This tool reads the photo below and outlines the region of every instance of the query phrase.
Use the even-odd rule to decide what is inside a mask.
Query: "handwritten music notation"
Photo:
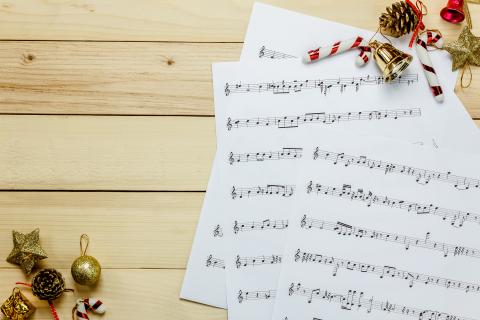
[[[216,225],[213,231],[213,234],[214,238],[217,237],[223,237],[223,230],[221,226],[221,225],[217,224],[219,225]]]
[[[272,195],[284,197],[291,197],[294,193],[295,189],[295,185],[268,185],[264,186],[260,186],[247,188],[236,188],[234,185],[232,188],[231,195],[232,199],[237,199],[249,198],[259,196],[270,196]]]
[[[224,91],[226,96],[236,93],[255,93],[270,92],[274,94],[285,94],[302,92],[303,90],[312,89],[320,90],[325,96],[330,92],[332,88],[339,88],[339,93],[343,93],[348,87],[353,87],[357,93],[361,87],[366,86],[392,84],[404,84],[409,85],[418,82],[418,74],[408,74],[406,75],[400,76],[389,82],[385,81],[385,78],[381,76],[371,75],[355,77],[330,79],[279,81],[247,84],[237,83],[226,83]]]
[[[289,290],[289,296],[301,296],[306,297],[308,303],[311,303],[315,299],[322,300],[329,303],[335,303],[340,304],[340,309],[348,311],[360,311],[360,309],[366,309],[366,313],[371,313],[373,310],[381,312],[400,314],[406,316],[415,317],[419,320],[473,320],[468,318],[453,315],[438,311],[427,309],[422,309],[396,304],[387,300],[383,301],[376,300],[373,296],[369,298],[365,297],[365,293],[357,290],[348,290],[348,292],[342,294],[333,292],[327,289],[315,288],[317,289],[312,289],[305,287],[300,283],[291,283]]]
[[[342,163],[345,166],[353,165],[380,170],[387,174],[393,173],[406,175],[414,177],[416,182],[420,184],[426,185],[432,180],[451,184],[456,188],[460,190],[467,190],[471,188],[479,188],[480,184],[480,180],[461,176],[454,175],[450,172],[441,172],[418,168],[413,167],[406,165],[392,163],[379,160],[370,159],[365,156],[359,156],[347,155],[344,153],[337,153],[329,151],[321,150],[317,147],[314,152],[313,158],[316,160],[320,159],[332,162],[334,164]]]
[[[227,130],[229,131],[233,128],[268,127],[276,127],[280,129],[291,128],[298,128],[299,126],[313,123],[318,124],[337,124],[341,122],[356,121],[366,121],[383,120],[387,119],[392,120],[397,120],[401,118],[406,118],[421,117],[421,110],[418,108],[414,108],[406,109],[400,108],[398,109],[372,110],[337,113],[327,113],[323,112],[319,113],[306,113],[302,115],[292,116],[288,116],[262,117],[246,119],[227,119]]]
[[[241,303],[245,301],[254,300],[265,300],[274,299],[276,295],[276,290],[256,291],[245,291],[240,290],[238,293],[237,298],[238,302]]]
[[[267,230],[282,230],[288,228],[288,224],[289,224],[288,220],[273,220],[268,219],[261,221],[241,222],[235,221],[233,229],[235,234],[237,234],[240,232],[250,231]]]
[[[238,254],[235,262],[237,268],[252,266],[252,267],[262,265],[269,265],[278,264],[282,262],[282,256],[273,254],[274,255],[269,255],[265,256],[265,255],[253,257],[240,257]]]
[[[452,226],[458,228],[462,227],[466,221],[467,222],[480,223],[480,215],[468,212],[450,209],[441,208],[432,204],[424,204],[402,200],[386,197],[388,196],[377,195],[370,191],[365,191],[361,188],[357,188],[357,191],[352,190],[352,186],[344,184],[342,187],[334,187],[322,185],[317,183],[315,186],[311,180],[307,187],[307,193],[311,193],[313,190],[316,194],[334,196],[341,198],[364,202],[369,207],[373,205],[377,205],[400,209],[420,215],[432,215],[440,217],[443,221],[447,221]]]
[[[480,284],[476,284],[429,275],[408,271],[398,269],[392,266],[381,266],[333,257],[320,254],[305,252],[298,249],[295,254],[294,259],[295,262],[308,263],[316,263],[333,267],[332,275],[336,276],[339,269],[342,269],[377,275],[380,279],[391,278],[408,281],[409,288],[413,288],[414,283],[422,283],[426,285],[432,285],[441,287],[461,290],[467,293],[480,293]]]
[[[206,263],[206,267],[216,268],[220,268],[225,269],[225,262],[224,260],[215,258],[211,255],[210,254],[207,258]]]
[[[358,239],[370,239],[399,244],[405,247],[405,250],[409,250],[412,247],[416,247],[441,252],[446,259],[449,256],[464,256],[474,258],[480,258],[480,250],[463,246],[450,244],[430,240],[430,233],[426,234],[425,238],[418,238],[376,230],[368,229],[351,225],[341,222],[332,222],[308,218],[305,214],[300,221],[301,227],[308,230],[313,228],[335,232],[337,235],[342,236],[354,237]]]
[[[232,152],[229,155],[228,160],[231,166],[236,163],[245,162],[259,162],[271,160],[298,159],[302,157],[303,148],[297,148],[294,147],[290,148],[282,148],[282,150],[274,151],[258,152],[244,153],[240,154],[236,154]]]
[[[284,53],[266,48],[265,46],[261,46],[259,50],[259,58],[281,59],[287,59],[298,58],[294,56]]]

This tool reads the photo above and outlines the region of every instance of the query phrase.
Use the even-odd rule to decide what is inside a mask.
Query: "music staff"
[[[225,264],[224,260],[219,259],[215,258],[211,255],[210,254],[207,258],[206,263],[206,267],[217,268],[225,269]]]
[[[265,300],[274,299],[276,294],[276,290],[258,291],[248,291],[244,292],[240,290],[237,296],[237,299],[239,303],[241,303],[245,301],[254,300]]]
[[[274,160],[297,159],[302,157],[303,148],[282,148],[282,150],[276,151],[258,152],[235,154],[232,151],[229,155],[228,160],[231,166],[235,163],[256,161],[257,162],[261,161]]]
[[[386,300],[382,301],[377,300],[373,297],[367,298],[364,292],[356,290],[348,290],[348,292],[341,294],[333,292],[327,289],[315,288],[317,289],[312,289],[305,287],[300,283],[292,283],[289,288],[289,296],[302,296],[307,298],[307,303],[311,303],[315,299],[322,300],[327,302],[340,304],[340,309],[348,311],[358,311],[365,308],[367,313],[371,313],[374,310],[381,312],[400,314],[406,316],[415,317],[419,320],[473,320],[468,318],[453,315],[438,311],[427,309],[423,309],[396,304]]]
[[[449,256],[462,256],[474,258],[480,258],[480,250],[463,246],[450,244],[430,240],[430,233],[426,234],[425,238],[419,238],[403,235],[385,232],[380,230],[372,230],[346,224],[342,222],[332,222],[308,218],[305,214],[300,221],[301,227],[308,230],[314,228],[321,230],[332,231],[341,236],[354,237],[358,239],[370,239],[383,241],[402,245],[407,251],[412,247],[422,248],[441,252],[445,258]]]
[[[273,220],[268,219],[261,221],[241,222],[235,221],[233,229],[235,234],[237,234],[240,232],[250,231],[267,230],[282,230],[288,228],[288,220]]]
[[[334,164],[342,163],[345,166],[353,165],[365,167],[382,171],[386,174],[393,173],[406,175],[415,177],[415,181],[420,184],[426,185],[432,180],[451,184],[456,188],[460,190],[467,190],[471,188],[479,188],[480,184],[480,180],[461,176],[454,175],[450,172],[441,172],[412,167],[410,166],[386,162],[379,160],[370,159],[365,156],[357,156],[347,155],[343,153],[337,153],[329,151],[321,150],[317,147],[314,152],[313,156],[315,160],[320,159],[332,162]]]
[[[404,84],[409,85],[418,82],[418,74],[409,74],[400,76],[388,83],[383,76],[370,75],[357,77],[330,79],[305,80],[281,81],[277,81],[261,83],[246,84],[238,83],[226,83],[224,91],[226,96],[228,96],[234,93],[252,93],[271,92],[274,94],[282,94],[297,93],[309,89],[315,89],[319,90],[326,96],[332,88],[338,88],[340,93],[343,93],[348,87],[353,87],[357,93],[361,87],[364,86],[392,84]]]
[[[294,56],[284,53],[278,51],[272,50],[269,49],[264,46],[262,46],[259,50],[259,58],[281,59],[287,59],[298,58]]]
[[[332,187],[319,184],[314,185],[312,180],[307,187],[307,193],[314,192],[321,195],[328,195],[363,202],[369,207],[373,205],[377,205],[400,209],[420,215],[432,215],[440,217],[443,221],[447,221],[452,226],[458,228],[462,227],[466,221],[467,222],[480,223],[480,215],[468,212],[457,210],[441,208],[432,204],[424,204],[396,199],[374,194],[372,191],[365,191],[360,187],[356,191],[352,190],[352,186],[345,184],[341,187]]]
[[[241,257],[237,254],[236,263],[236,267],[238,268],[250,266],[267,265],[278,264],[282,262],[282,256],[280,255],[269,255],[265,256],[265,255],[254,257]]]
[[[302,115],[292,116],[282,116],[250,118],[251,119],[227,119],[227,130],[229,131],[233,128],[268,127],[276,127],[280,129],[293,128],[297,128],[302,125],[313,124],[311,123],[328,125],[333,124],[337,124],[341,122],[356,121],[368,121],[383,120],[387,119],[392,120],[397,120],[401,118],[408,118],[421,117],[421,110],[418,108],[400,108],[398,109],[372,110],[337,113],[327,113],[323,112],[317,113],[306,113]]]
[[[249,198],[259,196],[270,196],[272,195],[284,197],[291,197],[294,193],[295,189],[295,185],[267,185],[265,186],[260,186],[248,188],[237,188],[233,185],[231,193],[232,199],[237,199]]]
[[[392,266],[381,266],[333,257],[320,254],[304,252],[299,249],[295,252],[294,261],[296,262],[307,263],[316,263],[333,267],[332,275],[336,276],[339,269],[342,269],[377,275],[380,279],[387,278],[393,278],[401,280],[407,280],[410,288],[412,288],[415,282],[442,287],[449,289],[456,289],[464,291],[467,293],[480,293],[480,284],[471,283],[428,275],[398,269]]]
[[[223,231],[222,227],[218,224],[219,225],[216,225],[213,231],[213,236],[216,237],[223,237]]]

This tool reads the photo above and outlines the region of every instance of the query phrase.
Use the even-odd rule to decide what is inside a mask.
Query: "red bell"
[[[441,10],[440,15],[443,19],[451,23],[459,23],[463,21],[465,17],[464,12],[464,0],[449,0],[446,7]]]

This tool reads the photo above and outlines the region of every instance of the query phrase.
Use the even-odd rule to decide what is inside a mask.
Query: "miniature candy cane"
[[[103,314],[107,311],[103,303],[99,300],[95,298],[87,298],[82,300],[78,300],[76,305],[73,311],[76,316],[78,320],[89,320],[89,318],[87,314],[87,311],[91,310],[95,313],[99,314]]]
[[[442,102],[444,98],[443,92],[439,82],[438,76],[437,76],[432,64],[428,51],[427,46],[431,45],[436,44],[436,47],[443,47],[443,40],[440,34],[434,31],[428,30],[418,37],[416,44],[416,49],[419,59],[422,64],[427,80],[429,84],[434,97],[437,102]]]
[[[320,47],[316,49],[310,50],[303,58],[304,63],[311,63],[317,61],[326,57],[332,56],[355,48],[364,47],[368,46],[368,42],[358,35],[357,37],[344,41],[339,41],[328,47]]]

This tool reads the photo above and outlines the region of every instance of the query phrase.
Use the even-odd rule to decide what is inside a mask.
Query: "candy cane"
[[[310,50],[308,52],[303,58],[304,63],[310,63],[315,62],[326,57],[329,57],[350,50],[350,49],[368,47],[368,42],[358,35],[357,37],[348,40],[335,42],[332,46],[324,47],[320,47],[316,49]],[[357,60],[357,66],[359,63]]]
[[[444,98],[443,92],[439,82],[438,76],[437,76],[432,64],[428,51],[427,46],[436,44],[436,47],[443,47],[443,40],[440,34],[431,30],[427,30],[418,37],[416,44],[416,49],[419,59],[422,64],[426,77],[431,89],[432,93],[434,97],[437,102],[442,102]]]
[[[78,300],[75,309],[74,307],[74,312],[78,320],[89,320],[89,318],[87,314],[87,311],[91,310],[95,313],[99,314],[103,314],[107,311],[103,303],[99,299],[93,298],[87,298],[82,300]]]
[[[366,65],[370,59],[372,54],[372,50],[371,47],[365,46],[361,46],[363,47],[359,47],[361,51],[359,55],[356,59],[356,65],[360,67]]]

